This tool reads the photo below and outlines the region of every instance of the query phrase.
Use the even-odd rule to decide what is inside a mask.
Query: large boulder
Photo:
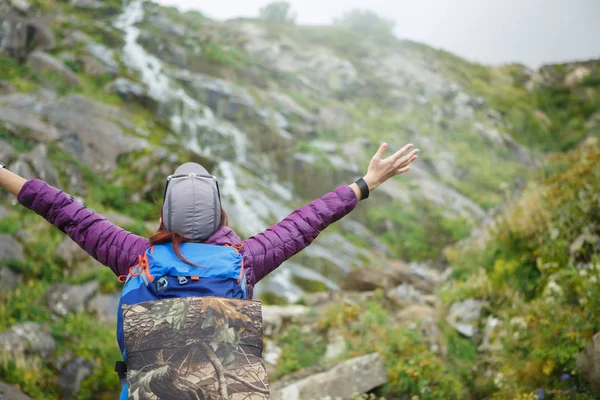
[[[124,78],[118,78],[110,83],[104,88],[107,92],[116,94],[124,100],[129,102],[136,101],[145,107],[152,111],[156,111],[158,108],[158,103],[151,97],[149,95],[146,89],[143,85],[134,82]]]
[[[40,324],[32,322],[26,322],[14,325],[7,331],[0,333],[0,352],[12,352],[24,355],[31,354],[38,354],[45,358],[56,350],[56,344],[54,339]]]
[[[13,271],[8,267],[0,267],[0,292],[5,292],[13,289],[17,285],[18,285],[21,279],[19,274]]]
[[[381,357],[377,352],[365,356],[359,357],[342,362],[327,371],[310,376],[290,384],[283,382],[275,382],[271,388],[272,400],[351,400],[355,394],[363,394],[385,384],[388,378],[386,370]]]
[[[55,39],[51,30],[46,26],[39,22],[22,18],[15,15],[10,12],[8,12],[0,18],[0,49],[0,54],[5,53],[19,60],[24,60],[29,52],[33,50],[42,51],[52,50],[56,45]]]
[[[28,56],[27,65],[34,71],[42,73],[47,73],[49,72],[54,73],[60,76],[71,86],[79,86],[81,83],[77,75],[62,62],[50,54],[40,51],[35,51]]]
[[[596,333],[592,339],[591,343],[578,355],[576,365],[584,379],[590,384],[595,395],[600,397],[600,333]]]
[[[429,281],[416,274],[409,266],[399,261],[390,262],[387,269],[374,267],[358,269],[349,273],[342,281],[341,288],[350,291],[371,291],[379,288],[390,289],[394,288],[403,283],[408,283],[423,293],[429,294],[433,292],[434,286],[434,282]]]
[[[31,400],[31,398],[27,396],[17,387],[0,381],[0,399],[5,400]]]
[[[254,99],[245,88],[236,86],[224,80],[212,77],[202,74],[183,74],[178,77],[194,95],[199,100],[210,108],[218,118],[223,118],[231,120],[237,120],[249,117],[256,114]]]
[[[55,141],[60,138],[61,134],[57,128],[48,124],[41,115],[33,110],[41,110],[43,107],[43,102],[39,101],[33,95],[17,93],[5,96],[0,96],[0,123],[3,123],[8,130],[18,136],[38,142],[48,143]]]
[[[48,158],[48,147],[44,144],[39,144],[30,152],[19,157],[20,161],[27,164],[27,170],[24,174],[20,175],[27,179],[32,179],[36,178],[41,179],[54,186],[60,185],[59,175],[58,173]]]
[[[96,295],[89,303],[87,310],[95,314],[100,322],[115,325],[117,322],[117,315],[119,302],[121,297],[119,293],[105,295],[101,294]]]
[[[68,362],[66,366],[61,371],[59,377],[59,384],[63,389],[65,398],[73,398],[80,390],[82,382],[92,374],[94,365],[92,362],[82,357],[76,357]]]
[[[145,149],[148,145],[146,141],[125,134],[119,122],[131,117],[120,108],[96,102],[83,96],[74,94],[58,99],[44,92],[36,94],[27,94],[17,93],[0,97],[0,122],[17,134],[38,142],[58,142],[62,150],[72,155],[80,161],[98,172],[111,173],[117,166],[117,159],[120,155]]]
[[[24,259],[23,246],[19,243],[11,236],[7,234],[0,234],[0,266],[5,265],[7,262],[15,260],[16,261],[23,261]]]
[[[63,261],[71,269],[80,266],[84,268],[92,266],[102,266],[97,262],[91,256],[69,237],[65,237],[56,250],[57,257]]]
[[[97,281],[93,281],[83,285],[56,284],[49,288],[46,294],[47,304],[52,311],[58,315],[64,316],[71,312],[81,312],[85,310],[85,306],[94,294],[98,292],[99,285]]]

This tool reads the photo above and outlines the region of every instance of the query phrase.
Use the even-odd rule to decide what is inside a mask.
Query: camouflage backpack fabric
[[[266,370],[262,360],[262,322],[260,301],[215,297],[187,297],[160,300],[122,306],[125,347],[127,348],[127,367],[128,399],[143,400],[189,400],[243,400],[265,400],[270,398]]]

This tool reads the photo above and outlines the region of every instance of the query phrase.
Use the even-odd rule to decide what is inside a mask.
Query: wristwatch
[[[6,167],[5,166],[4,164],[0,162],[0,170]]]

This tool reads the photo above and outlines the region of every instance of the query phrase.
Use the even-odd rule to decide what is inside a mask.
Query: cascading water
[[[198,141],[198,130],[203,129],[209,129],[222,136],[224,140],[230,140],[234,143],[235,155],[235,160],[238,165],[244,165],[247,160],[247,139],[244,133],[228,122],[217,119],[209,108],[188,95],[178,83],[167,74],[167,68],[161,60],[148,52],[137,41],[140,35],[140,30],[136,25],[144,20],[144,0],[133,0],[126,7],[124,11],[116,20],[114,25],[125,32],[125,45],[123,49],[123,59],[127,67],[138,72],[141,80],[148,88],[149,95],[171,111],[170,124],[172,129],[183,136],[189,138],[188,144],[192,150],[204,155],[211,155],[211,149]]]

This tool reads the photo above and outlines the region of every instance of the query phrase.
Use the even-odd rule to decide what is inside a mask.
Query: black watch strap
[[[363,178],[360,178],[354,182],[359,186],[361,193],[361,199],[363,200],[368,198],[370,193],[368,185],[366,182]]]

